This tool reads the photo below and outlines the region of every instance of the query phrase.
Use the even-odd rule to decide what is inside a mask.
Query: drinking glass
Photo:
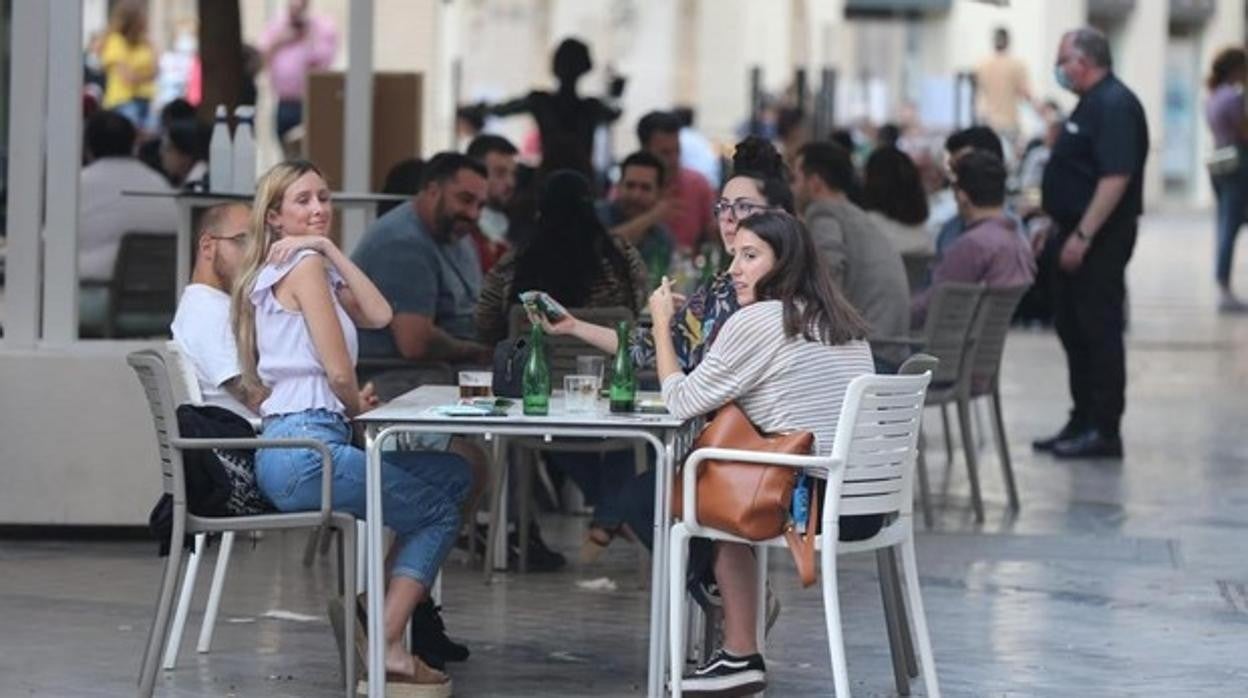
[[[576,357],[576,364],[577,368],[576,375],[591,376],[596,379],[595,391],[601,390],[605,371],[605,356],[597,355],[580,355]]]
[[[492,396],[492,372],[486,371],[459,371],[458,376],[459,395],[461,399],[469,399],[487,397]]]
[[[573,374],[564,377],[565,410],[569,413],[576,414],[594,413],[597,405],[600,378],[593,375],[582,375]]]

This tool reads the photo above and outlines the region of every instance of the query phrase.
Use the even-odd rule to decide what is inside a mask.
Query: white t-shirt
[[[80,281],[107,281],[112,279],[121,239],[128,232],[142,232],[175,234],[178,224],[178,209],[171,198],[125,196],[122,192],[130,190],[145,191],[172,191],[163,177],[137,159],[129,157],[106,157],[93,162],[80,172],[80,222],[78,244],[78,265]]]
[[[225,292],[204,284],[194,283],[184,289],[171,326],[172,334],[184,359],[193,365],[204,403],[230,410],[246,419],[257,419],[256,415],[221,387],[223,384],[241,374],[235,341],[230,322],[230,297]]]

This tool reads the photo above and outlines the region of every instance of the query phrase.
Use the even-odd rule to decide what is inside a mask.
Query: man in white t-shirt
[[[204,211],[196,240],[196,256],[191,282],[183,291],[171,328],[173,337],[185,361],[193,366],[205,404],[227,409],[247,419],[257,419],[258,407],[265,395],[247,389],[243,386],[235,341],[230,321],[230,289],[241,262],[248,233],[250,210],[244,203],[219,204]]]

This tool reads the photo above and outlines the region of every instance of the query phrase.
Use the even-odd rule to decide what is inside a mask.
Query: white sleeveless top
[[[299,412],[318,408],[340,413],[346,412],[344,406],[332,391],[302,314],[283,308],[272,289],[305,257],[316,255],[320,264],[324,260],[314,250],[301,250],[280,267],[268,263],[262,268],[249,296],[255,308],[256,341],[259,356],[258,373],[262,382],[272,390],[261,406],[261,415],[265,417]],[[356,327],[339,302],[336,291],[346,283],[333,267],[326,264],[335,308],[353,366],[358,358],[358,343]]]

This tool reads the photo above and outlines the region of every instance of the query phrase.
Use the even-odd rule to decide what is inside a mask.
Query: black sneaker
[[[683,693],[690,696],[707,696],[728,697],[748,695],[763,691],[766,686],[766,671],[764,661],[760,653],[738,658],[722,649],[717,652],[702,666],[682,679]]]
[[[453,641],[446,635],[444,622],[440,614],[440,607],[433,604],[432,600],[426,600],[417,606],[412,615],[410,645],[412,653],[420,657],[425,663],[438,670],[444,670],[446,662],[463,662],[469,657],[470,651],[466,646]]]

